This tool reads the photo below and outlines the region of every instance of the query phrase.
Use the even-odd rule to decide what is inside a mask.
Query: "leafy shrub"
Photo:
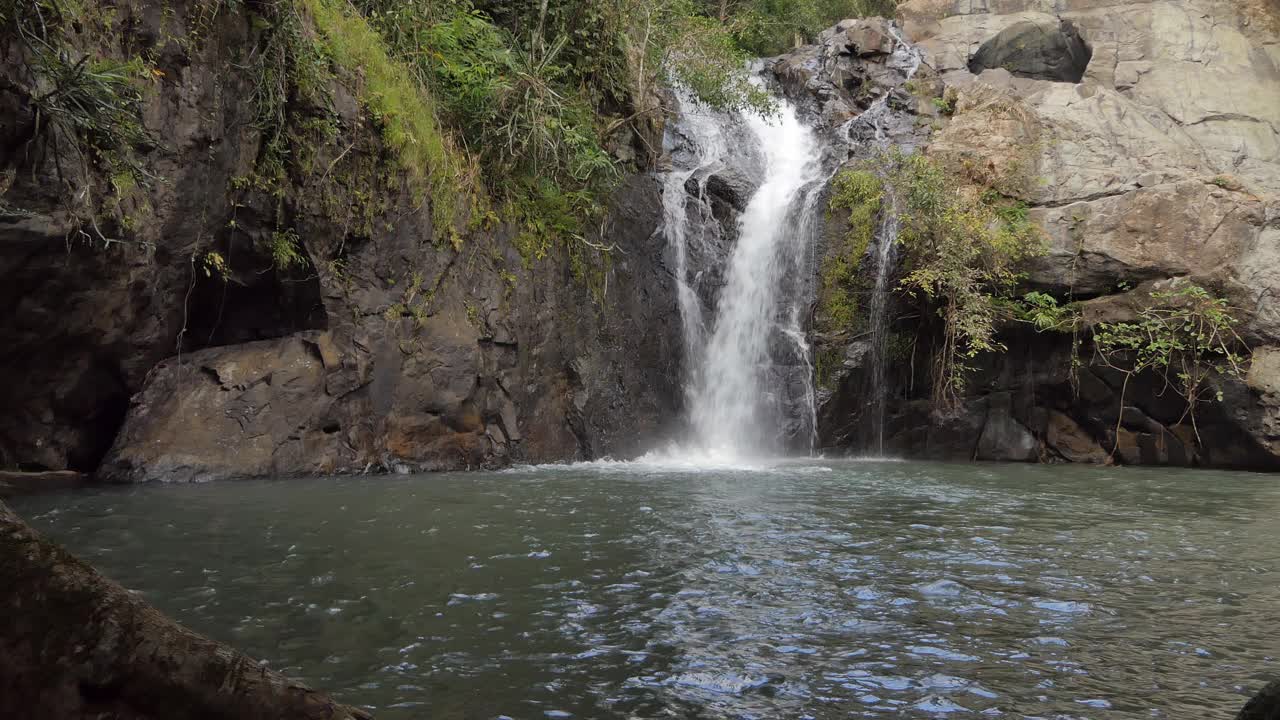
[[[1042,231],[1027,219],[1025,207],[959,181],[940,164],[920,154],[908,155],[895,151],[882,157],[888,184],[896,194],[900,223],[899,242],[903,248],[905,274],[899,287],[911,295],[920,295],[935,307],[943,325],[941,343],[935,355],[932,390],[935,409],[945,411],[954,408],[964,390],[970,361],[982,353],[1005,350],[995,337],[999,300],[1016,288],[1021,263],[1045,251]]]
[[[821,271],[817,324],[820,331],[855,330],[860,322],[858,296],[864,289],[859,279],[858,270],[878,227],[884,193],[883,180],[870,170],[848,168],[833,177],[828,205],[831,210],[843,210],[849,213],[843,246],[824,261]]]
[[[1207,392],[1220,401],[1222,391],[1211,389],[1209,381],[1213,376],[1241,378],[1247,369],[1248,348],[1235,330],[1239,321],[1227,301],[1194,284],[1179,284],[1173,290],[1150,292],[1151,304],[1141,309],[1134,322],[1100,323],[1094,328],[1093,337],[1097,361],[1102,365],[1122,372],[1125,378],[1120,395],[1121,411],[1130,378],[1146,371],[1157,373],[1164,382],[1164,387],[1177,393],[1186,403],[1184,414],[1174,425],[1189,419],[1198,439],[1199,435],[1195,412]],[[1118,442],[1120,425],[1118,420],[1116,433]]]

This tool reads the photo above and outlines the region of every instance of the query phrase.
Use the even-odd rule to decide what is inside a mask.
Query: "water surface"
[[[1230,717],[1263,679],[1280,673],[1280,482],[1268,476],[1214,472],[1066,467],[812,461],[739,469],[608,463],[484,473],[156,486],[28,498],[15,505],[33,524],[181,621],[385,718],[825,718],[890,717],[1185,718]]]

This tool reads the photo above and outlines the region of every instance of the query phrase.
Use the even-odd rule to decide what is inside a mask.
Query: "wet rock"
[[[0,471],[0,498],[69,489],[83,486],[89,482],[89,475],[72,471],[23,472],[9,471]]]
[[[1050,410],[1047,423],[1046,444],[1069,462],[1099,464],[1107,462],[1109,453],[1085,430],[1074,419],[1061,412]]]
[[[1236,717],[1236,720],[1280,720],[1280,679],[1268,684],[1249,700]]]
[[[709,176],[706,181],[706,189],[709,194],[733,207],[738,213],[745,210],[748,202],[758,187],[758,181],[751,177],[741,170],[733,168],[726,168]]]
[[[896,43],[885,27],[883,21],[877,18],[873,18],[860,23],[853,23],[845,32],[846,50],[862,58],[892,54]]]
[[[975,455],[976,459],[985,460],[1024,462],[1034,462],[1040,459],[1040,444],[1027,427],[1013,418],[1009,408],[993,405],[988,413],[979,438]]]

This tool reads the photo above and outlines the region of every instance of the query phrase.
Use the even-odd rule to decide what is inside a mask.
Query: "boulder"
[[[895,46],[895,42],[884,21],[876,17],[862,22],[853,23],[844,33],[848,51],[862,58],[891,54]]]
[[[337,416],[332,416],[333,400],[325,392],[325,370],[321,354],[298,337],[204,350],[163,362],[156,367],[145,389],[134,398],[130,415],[98,472],[98,478],[111,482],[137,482],[153,480],[192,482],[231,476],[254,476],[294,472],[323,472],[326,468],[326,453],[333,450]]]
[[[1004,29],[982,45],[967,64],[971,73],[980,74],[986,69],[1003,68],[1015,76],[1060,82],[1080,83],[1092,56],[1092,52],[1070,19],[1052,23],[1028,21],[1018,22]]]
[[[1014,419],[1007,407],[993,406],[988,412],[985,423],[982,428],[974,459],[983,460],[1025,462],[1037,462],[1040,457],[1040,444],[1026,426]]]
[[[1261,689],[1249,700],[1236,717],[1236,720],[1280,720],[1280,680],[1276,680],[1269,683]]]
[[[1049,413],[1046,437],[1046,445],[1070,462],[1099,464],[1107,462],[1109,453],[1101,447],[1096,440],[1068,415],[1055,410]]]

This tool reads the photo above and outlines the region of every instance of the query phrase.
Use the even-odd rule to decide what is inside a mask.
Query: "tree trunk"
[[[335,703],[323,694],[265,668],[238,651],[186,629],[52,542],[45,540],[0,501],[0,717],[22,717],[49,720],[369,720],[369,713]]]

